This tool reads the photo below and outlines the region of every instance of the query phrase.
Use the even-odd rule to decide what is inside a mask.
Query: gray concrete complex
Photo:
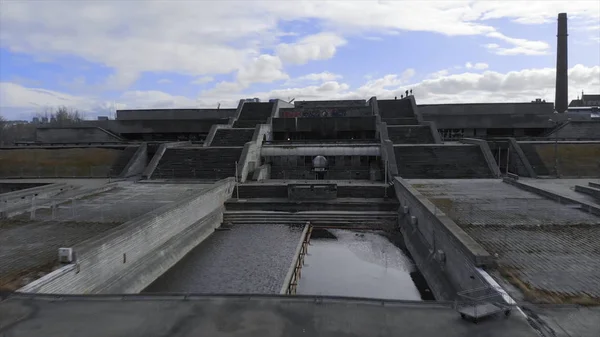
[[[18,142],[0,150],[0,335],[12,336],[81,335],[91,336],[340,336],[408,335],[413,336],[600,336],[600,318],[600,125],[589,116],[555,113],[552,103],[535,101],[531,103],[418,105],[414,95],[395,99],[321,101],[241,100],[235,109],[121,110],[115,120],[88,121],[77,125],[38,125],[37,141]],[[495,317],[478,317],[475,325],[459,315],[482,309],[496,311]],[[559,29],[559,69],[566,63],[566,29]],[[557,110],[566,102],[563,76],[557,79]]]

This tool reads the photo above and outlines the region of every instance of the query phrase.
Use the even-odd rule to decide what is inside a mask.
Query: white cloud
[[[496,44],[490,45],[491,44],[485,45],[489,50],[497,54],[502,55],[516,55],[520,54],[529,55],[543,55],[549,53],[549,44],[543,41],[533,41],[524,39],[516,38],[512,38],[498,32],[491,32],[485,35],[488,37],[499,39],[508,43],[514,47],[508,48],[503,48]]]
[[[172,82],[172,80],[168,79],[166,79],[162,78],[164,79],[160,79],[156,82],[159,84],[171,84]]]
[[[259,97],[264,100],[272,98],[307,100],[368,98],[375,95],[381,98],[399,97],[406,89],[412,89],[418,103],[503,102],[528,102],[536,98],[541,98],[550,102],[554,100],[555,69],[551,68],[540,68],[536,69],[525,69],[503,73],[492,71],[477,73],[467,72],[449,75],[439,74],[435,76],[430,75],[423,81],[409,84],[403,81],[402,74],[390,74],[370,80],[353,90],[348,84],[337,81],[327,81],[319,85],[300,86],[292,88],[279,88],[268,91],[239,94],[239,83],[221,82],[212,91],[204,92],[197,98],[172,95],[158,91],[126,91],[116,102],[119,107],[139,108],[160,107],[215,107],[220,102],[222,107],[235,107],[240,97]],[[23,115],[30,117],[42,107],[64,105],[95,113],[85,115],[93,116],[115,105],[115,102],[105,102],[96,98],[75,96],[48,90],[26,87],[13,83],[1,82],[0,87],[0,113],[10,118],[18,118]],[[582,88],[587,92],[600,92],[600,66],[588,67],[581,65],[576,65],[569,70],[569,90],[570,99],[576,98]]]
[[[335,81],[340,79],[344,76],[336,74],[330,72],[327,71],[319,73],[311,73],[294,78],[290,79],[283,84],[286,86],[290,86],[304,84],[312,83],[321,82]]]
[[[488,64],[484,63],[478,63],[472,64],[471,62],[467,62],[465,65],[465,68],[470,69],[480,70],[484,70],[488,68],[489,66]]]
[[[191,84],[199,85],[209,83],[213,81],[214,79],[213,77],[209,76],[202,76],[204,77],[200,77],[192,81]]]
[[[289,76],[282,71],[283,66],[279,57],[265,54],[253,59],[247,66],[243,67],[238,71],[237,78],[238,82],[245,86],[247,86],[253,83],[268,83],[289,78]]]
[[[318,33],[318,34],[307,36],[294,43],[288,44],[279,44],[276,49],[277,54],[279,55],[284,62],[301,65],[313,60],[323,60],[331,58],[335,55],[337,48],[347,43],[346,40],[334,33]]]

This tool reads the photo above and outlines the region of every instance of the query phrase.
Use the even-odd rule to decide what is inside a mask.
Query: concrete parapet
[[[264,137],[268,137],[271,132],[271,125],[267,124],[261,124],[256,126],[255,132],[251,141],[246,143],[243,150],[238,163],[238,171],[239,181],[243,183],[248,179],[248,175],[256,169],[261,162],[261,152],[263,140]]]
[[[579,205],[580,207],[579,209],[582,211],[600,216],[600,206],[598,206],[588,203],[574,199],[561,195],[555,193],[538,187],[527,184],[520,181],[508,178],[503,179],[504,182],[517,187],[523,190],[537,194],[548,199],[553,200],[561,204],[568,204]]]
[[[485,140],[470,138],[463,138],[460,142],[467,144],[479,145],[488,166],[491,172],[493,172],[495,177],[500,177],[501,173],[499,169],[498,165],[490,149],[488,144]]]
[[[168,148],[172,148],[189,145],[189,142],[172,142],[170,143],[165,143],[161,144],[155,154],[146,168],[142,174],[143,179],[150,179],[153,173],[165,152]]]
[[[31,208],[34,198],[48,199],[53,196],[67,190],[73,189],[73,186],[62,183],[55,183],[11,192],[0,194],[0,218],[9,218],[27,211],[27,210]]]
[[[439,133],[435,122],[433,121],[424,121],[420,124],[426,125],[430,128],[433,139],[435,144],[441,144],[442,142],[441,137]]]
[[[119,175],[119,178],[125,178],[137,175],[142,173],[145,169],[148,158],[148,152],[147,143],[142,143],[144,144],[140,145],[128,163],[123,170]]]
[[[420,254],[419,259],[427,262],[424,268],[432,268],[432,273],[440,273],[434,269],[439,268],[457,291],[489,286],[486,282],[479,277],[475,267],[493,267],[495,263],[493,257],[478,243],[473,239],[451,219],[408,183],[397,176],[394,182],[397,197],[400,203],[399,216],[398,220],[403,232],[410,233],[413,238],[422,238],[423,242],[406,242],[412,246],[422,244],[426,246],[422,249],[410,253]],[[427,279],[429,283],[445,282],[441,279],[431,280]],[[426,257],[422,256],[425,251],[428,255]],[[439,289],[445,288],[441,284]],[[416,237],[415,233],[420,233]]]
[[[600,200],[600,189],[596,187],[590,187],[586,186],[576,185],[574,189],[577,192],[587,194],[599,200]]]
[[[518,143],[515,138],[508,138],[509,146],[510,150],[512,150],[516,155],[520,163],[526,172],[528,177],[537,178],[537,175],[534,170],[522,149]],[[519,175],[521,173],[517,172]]]
[[[265,164],[260,166],[255,169],[252,178],[252,180],[256,181],[260,181],[270,179],[271,168],[271,164]]]
[[[140,292],[171,266],[191,249],[196,242],[175,242],[171,240],[186,232],[188,239],[206,237],[210,231],[220,224],[224,202],[231,196],[235,183],[234,178],[228,178],[215,183],[211,188],[143,215],[116,228],[107,234],[86,241],[73,247],[75,255],[75,262],[57,270],[39,279],[20,289],[19,292],[82,294],[99,293],[116,290],[128,292]],[[169,256],[164,261],[157,263],[156,256]],[[190,231],[194,233],[201,235],[190,235]]]
[[[233,125],[229,124],[226,125],[222,124],[214,124],[211,128],[205,140],[204,139],[203,147],[207,147],[210,146],[212,142],[217,131],[217,130],[222,129],[231,129]]]

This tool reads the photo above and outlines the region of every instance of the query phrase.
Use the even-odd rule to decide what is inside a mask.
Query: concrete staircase
[[[235,128],[231,129],[218,129],[210,145],[211,147],[218,146],[244,146],[245,142],[251,141],[255,130],[254,128]]]
[[[239,196],[241,199],[260,198],[288,198],[288,188],[287,184],[241,184],[238,186]],[[374,186],[370,185],[341,185],[337,184],[337,198],[383,198],[386,194],[383,184]],[[393,187],[387,187],[387,198],[395,198],[395,191]]]
[[[418,120],[414,117],[408,117],[403,118],[385,118],[381,120],[386,123],[388,126],[393,125],[419,125],[419,124]]]
[[[186,178],[192,178],[212,180],[216,180],[234,176],[236,171],[235,162],[239,160],[243,147],[189,147],[187,148],[170,148],[166,150],[152,176],[155,179]]]
[[[387,126],[389,140],[390,139],[394,144],[421,144],[436,143],[432,135],[430,127],[426,125],[402,125],[400,126]]]
[[[223,219],[223,224],[306,224],[309,220],[313,226],[337,226],[368,227],[377,226],[383,222],[394,223],[397,218],[397,212],[313,212],[310,211],[293,213],[287,212],[265,211],[225,211]]]
[[[260,103],[251,102],[243,104],[242,110],[236,121],[235,121],[232,128],[254,128],[258,124],[262,124],[266,123],[267,119],[271,117],[274,103]]]
[[[411,146],[394,145],[394,151],[399,175],[403,178],[445,178],[449,179],[456,178],[491,178],[494,176],[487,163],[480,147],[476,145],[440,144],[433,145],[409,145]]]

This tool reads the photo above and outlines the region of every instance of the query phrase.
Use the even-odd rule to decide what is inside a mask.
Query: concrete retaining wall
[[[252,180],[256,181],[260,181],[270,179],[271,168],[271,164],[264,164],[255,169],[253,173]]]
[[[167,205],[122,225],[107,234],[92,239],[73,247],[76,257],[76,262],[53,272],[20,289],[19,292],[77,294],[100,293],[115,290],[130,292],[140,292],[177,261],[176,257],[185,255],[195,242],[186,242],[180,246],[178,242],[171,241],[173,245],[164,245],[179,234],[194,232],[203,232],[202,237],[220,224],[223,204],[231,195],[235,184],[234,179],[229,178],[219,181],[207,190],[175,203]],[[153,256],[158,255],[170,255],[172,257],[158,264]]]
[[[548,199],[553,200],[561,204],[566,204],[579,205],[581,211],[588,213],[594,214],[600,216],[600,207],[593,204],[584,202],[561,195],[557,194],[553,192],[520,182],[520,181],[508,178],[503,179],[504,182],[517,187],[523,190],[537,194],[543,197]]]
[[[148,161],[148,150],[147,143],[142,143],[144,144],[140,145],[129,162],[123,170],[119,176],[121,178],[125,178],[137,175],[143,173],[144,170]]]
[[[452,220],[440,210],[435,207],[430,201],[402,179],[397,177],[394,181],[394,185],[397,197],[400,202],[399,216],[398,220],[403,232],[411,233],[410,237],[406,238],[407,242],[412,249],[411,254],[419,256],[415,260],[420,259],[427,268],[432,268],[431,274],[440,274],[436,269],[440,269],[450,283],[457,291],[482,287],[487,285],[478,275],[475,267],[488,267],[494,265],[494,261],[488,252],[465,232]],[[442,290],[444,279],[428,279],[428,283],[441,282],[438,288]],[[423,244],[427,249],[416,250],[414,246]],[[424,251],[430,252],[427,257],[422,256]],[[438,300],[444,298],[438,298],[444,294],[440,293],[436,295]],[[410,242],[409,238],[420,241]]]

